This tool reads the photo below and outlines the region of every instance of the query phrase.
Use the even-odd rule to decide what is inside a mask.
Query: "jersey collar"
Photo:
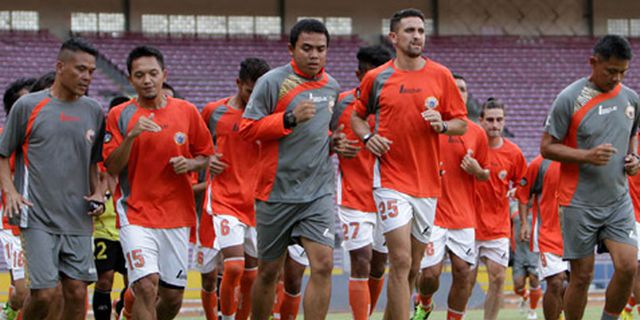
[[[322,68],[315,76],[311,76],[306,74],[300,70],[293,59],[292,59],[290,63],[295,74],[306,79],[315,80],[323,79],[321,78],[324,76],[325,68]]]

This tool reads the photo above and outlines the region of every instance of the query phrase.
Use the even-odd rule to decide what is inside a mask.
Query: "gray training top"
[[[16,189],[34,205],[21,213],[20,227],[40,229],[54,234],[91,235],[93,231],[92,218],[88,214],[88,205],[84,197],[90,193],[89,165],[100,161],[104,114],[99,104],[94,100],[84,96],[73,102],[64,102],[52,97],[48,89],[23,96],[14,105],[9,115],[0,140],[0,156],[8,157],[15,152],[16,156],[14,182]]]
[[[309,202],[328,194],[333,194],[335,189],[334,168],[330,159],[330,140],[329,131],[334,108],[340,89],[338,83],[324,71],[313,78],[304,77],[291,63],[271,70],[258,79],[243,116],[243,118],[255,121],[253,125],[261,128],[252,129],[254,138],[261,142],[260,166],[261,170],[257,191],[257,198],[262,201],[292,203],[300,203]],[[293,110],[303,100],[312,100],[316,107],[316,115],[309,120],[294,127],[291,132],[275,139],[273,135],[264,132],[284,131],[282,117],[285,111]]]
[[[617,151],[608,163],[602,166],[583,164],[562,163],[559,191],[559,204],[565,206],[607,206],[614,203],[623,196],[628,196],[627,176],[624,170],[624,158],[628,151],[630,138],[634,136],[637,130],[639,113],[639,99],[637,93],[622,84],[611,91],[604,93],[600,91],[586,78],[582,78],[564,89],[558,96],[554,102],[546,122],[545,132],[569,146],[580,149],[590,149],[605,143],[611,143]]]

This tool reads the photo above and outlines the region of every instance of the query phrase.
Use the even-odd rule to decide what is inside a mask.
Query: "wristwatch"
[[[442,134],[447,132],[448,130],[448,126],[446,121],[443,121],[442,124],[442,130],[439,132]]]
[[[374,133],[369,133],[365,135],[362,140],[363,140],[364,145],[366,145],[369,140],[374,136]]]
[[[284,123],[284,127],[288,129],[295,127],[297,124],[296,118],[292,111],[286,111],[283,116]]]

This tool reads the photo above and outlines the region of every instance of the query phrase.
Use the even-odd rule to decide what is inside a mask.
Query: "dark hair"
[[[130,98],[125,96],[116,96],[112,98],[109,103],[109,110],[110,110],[116,106],[126,102],[130,100]]]
[[[241,62],[240,67],[238,78],[243,82],[249,82],[247,81],[255,82],[261,76],[270,70],[270,67],[266,61],[262,59],[258,58],[246,58]]]
[[[616,35],[606,35],[598,40],[596,44],[593,49],[593,55],[601,58],[606,61],[613,57],[623,60],[631,60],[632,56],[632,53],[629,42],[624,38],[620,36]]]
[[[128,56],[126,61],[128,73],[131,74],[132,65],[133,61],[139,58],[144,57],[155,57],[160,66],[163,70],[165,69],[164,60],[164,56],[157,48],[149,46],[138,46],[131,51]]]
[[[372,67],[377,67],[389,61],[392,57],[391,52],[385,47],[381,45],[374,45],[368,46],[360,47],[357,53],[358,65],[358,69],[362,74]]]
[[[457,80],[461,80],[466,81],[466,79],[461,75],[456,73],[452,73],[453,78]]]
[[[173,94],[173,97],[181,99],[182,97],[175,88],[168,83],[167,82],[163,82],[162,87],[162,89],[170,90]]]
[[[327,42],[327,46],[329,46],[330,36],[328,31],[325,25],[321,21],[314,19],[302,19],[295,24],[292,28],[290,34],[290,43],[293,48],[296,44],[301,33],[321,33],[325,35]]]
[[[395,32],[397,28],[398,25],[403,18],[412,17],[417,17],[421,19],[424,23],[425,17],[424,15],[420,10],[412,8],[407,8],[409,9],[403,9],[398,11],[394,13],[390,20],[390,30],[391,32]]]
[[[37,80],[32,86],[31,88],[31,92],[35,92],[50,88],[53,84],[56,76],[56,72],[55,71],[51,71],[44,74],[39,78]]]
[[[27,89],[27,91],[30,91],[32,85],[36,82],[36,78],[20,78],[10,83],[5,91],[3,97],[4,109],[7,115],[9,114],[11,108],[16,101],[21,97],[20,93],[23,89]]]
[[[503,102],[495,98],[491,97],[487,99],[487,101],[481,106],[480,117],[480,118],[484,118],[485,112],[486,110],[493,109],[499,109],[503,110],[504,113],[505,111],[505,106]]]
[[[90,43],[84,39],[76,37],[72,37],[64,42],[61,47],[59,53],[60,54],[65,51],[78,52],[84,52],[89,54],[95,57],[98,55],[98,50]]]

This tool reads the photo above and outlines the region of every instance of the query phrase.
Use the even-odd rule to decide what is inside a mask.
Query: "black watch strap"
[[[292,111],[286,111],[284,114],[283,118],[284,122],[284,127],[288,129],[295,127],[297,124],[297,122],[295,116]]]
[[[374,136],[374,133],[369,133],[365,135],[362,140],[363,140],[364,145],[366,145],[369,140]]]

